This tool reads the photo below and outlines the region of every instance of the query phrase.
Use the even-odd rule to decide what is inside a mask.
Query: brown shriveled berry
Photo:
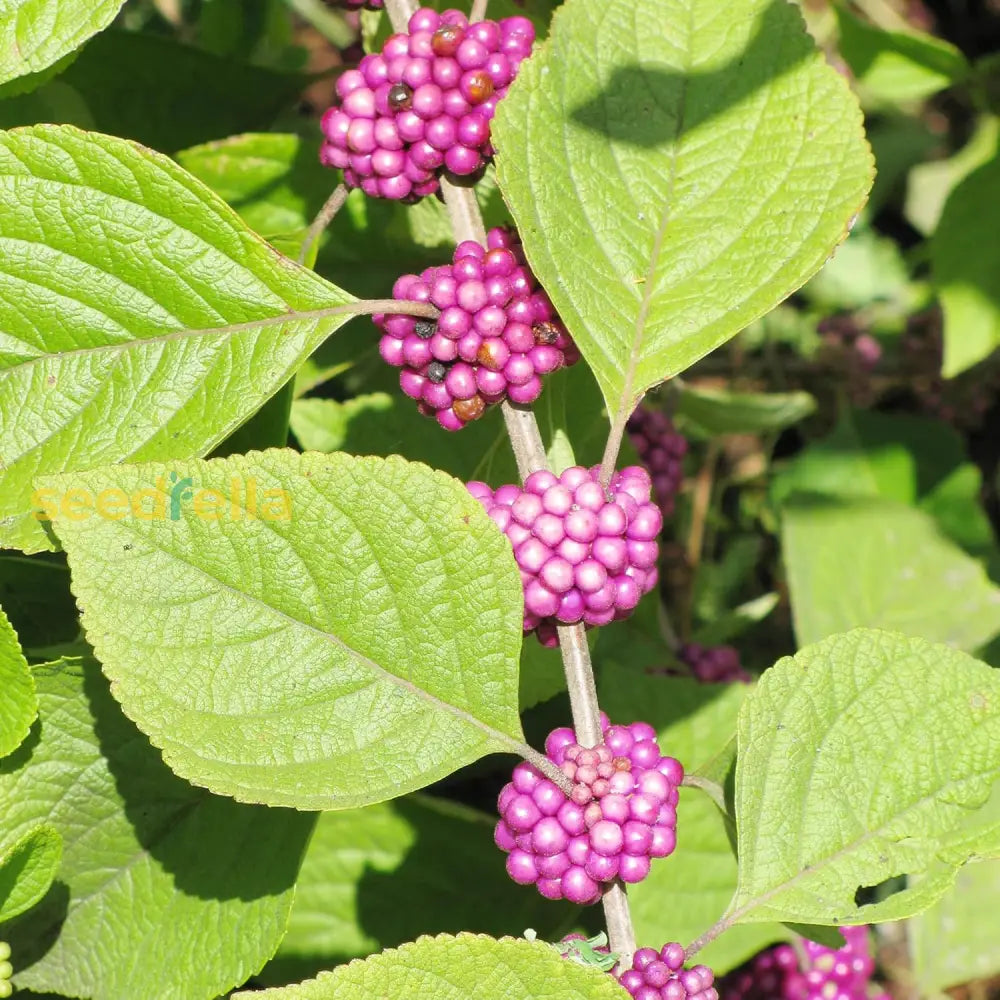
[[[500,348],[497,342],[491,343],[488,341],[484,341],[478,350],[476,358],[480,365],[493,371],[499,371],[504,367],[505,359],[502,359],[499,353]]]
[[[455,54],[464,37],[465,32],[459,25],[451,24],[444,24],[436,30],[432,36],[431,45],[433,51],[437,56],[449,57]]]
[[[632,767],[631,761],[628,757],[622,756],[618,756],[613,759],[611,763],[612,763],[616,771],[631,771]]]
[[[560,334],[559,328],[553,323],[547,321],[543,321],[534,324],[532,328],[536,344],[542,346],[553,346],[557,341]]]
[[[473,106],[479,104],[490,98],[494,92],[494,85],[492,79],[486,71],[482,70],[478,70],[469,78],[468,91],[468,99]]]
[[[444,381],[448,370],[446,365],[438,361],[433,361],[428,364],[426,374],[428,379],[434,383],[440,383]]]
[[[464,422],[469,422],[479,418],[486,409],[486,404],[480,395],[476,394],[468,399],[462,400],[457,400],[453,403],[452,408],[456,416]]]
[[[412,105],[412,89],[403,83],[396,83],[391,86],[387,96],[387,101],[390,108],[394,111],[399,111],[408,110]]]

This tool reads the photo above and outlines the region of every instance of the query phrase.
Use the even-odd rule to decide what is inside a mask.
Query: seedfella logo
[[[288,492],[280,488],[265,488],[254,478],[232,477],[227,488],[199,487],[191,477],[172,472],[166,477],[158,476],[153,486],[139,488],[130,493],[120,488],[108,488],[95,493],[86,488],[74,488],[62,492],[51,489],[35,490],[32,496],[35,519],[50,521],[58,517],[73,521],[83,521],[93,517],[109,520],[133,519],[146,521],[165,520],[176,521],[189,517],[205,521],[290,521],[292,517],[292,500]]]

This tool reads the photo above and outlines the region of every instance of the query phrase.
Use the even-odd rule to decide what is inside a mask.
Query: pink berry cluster
[[[718,985],[722,1000],[839,1000],[890,1000],[883,991],[874,996],[868,992],[875,964],[869,951],[867,927],[840,927],[846,943],[837,950],[803,939],[803,961],[791,945],[781,944],[761,952],[742,967],[723,978]]]
[[[485,248],[473,240],[459,243],[451,264],[427,269],[419,275],[402,275],[393,286],[395,299],[430,302],[442,311],[436,322],[403,315],[374,314],[374,322],[384,332],[378,347],[383,360],[399,369],[402,392],[418,401],[420,412],[434,416],[445,429],[456,430],[482,415],[486,408],[505,399],[524,404],[533,402],[542,391],[541,375],[576,362],[580,354],[526,264],[518,237],[512,230],[498,227],[489,231]]]
[[[545,646],[557,646],[556,624],[601,625],[629,616],[641,597],[657,584],[658,535],[662,526],[662,514],[650,497],[651,482],[648,473],[640,466],[626,467],[613,476],[606,494],[599,481],[599,468],[572,466],[557,477],[550,470],[535,471],[525,481],[524,488],[506,484],[495,491],[482,481],[466,484],[512,545],[524,588],[524,633],[534,632]]]
[[[322,127],[325,138],[319,157],[324,165],[342,169],[347,187],[361,187],[368,195],[398,200],[415,200],[439,190],[438,170],[461,176],[474,174],[493,153],[490,126],[498,101],[504,96],[521,62],[531,53],[535,31],[529,19],[519,16],[470,24],[461,11],[421,8],[410,17],[407,34],[394,34],[385,41],[381,53],[364,56],[357,69],[345,71],[336,82],[338,102],[323,115]]]
[[[707,966],[697,965],[687,969],[683,968],[684,950],[679,943],[668,943],[658,952],[651,948],[641,948],[634,953],[632,968],[618,975],[619,982],[635,1000],[718,1000],[719,995],[714,986],[714,974]]]
[[[714,646],[704,646],[697,643],[684,643],[677,652],[678,659],[687,665],[696,679],[704,683],[724,683],[729,682],[750,683],[752,679],[750,674],[742,667],[738,651],[733,647],[728,645]]]
[[[683,459],[688,449],[687,440],[678,433],[669,417],[662,411],[647,409],[640,405],[628,420],[627,429],[630,439],[644,465],[649,471],[652,479],[654,494],[665,518],[673,514],[675,498],[683,479]]]
[[[573,784],[571,796],[526,761],[515,767],[512,779],[500,792],[498,803],[500,818],[495,830],[495,843],[508,854],[506,868],[512,879],[520,884],[534,884],[541,895],[551,899],[563,898],[578,904],[592,904],[600,898],[601,886],[618,878],[631,884],[642,880],[649,872],[651,859],[670,855],[676,844],[676,809],[683,768],[677,760],[661,755],[654,728],[643,722],[612,726],[602,714],[603,742],[588,750],[578,745],[574,731],[566,726],[552,731],[546,739],[545,752]]]

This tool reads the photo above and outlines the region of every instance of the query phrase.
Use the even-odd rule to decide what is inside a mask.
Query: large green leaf
[[[778,0],[740,0],[721,9],[715,0],[569,0],[555,13],[549,42],[522,69],[494,122],[498,177],[519,228],[527,256],[594,371],[610,412],[630,412],[644,389],[680,371],[769,310],[820,268],[862,205],[872,177],[871,157],[862,136],[860,112],[844,81],[828,67],[805,32],[797,8]]]
[[[423,937],[417,941],[338,968],[300,984],[257,992],[236,993],[234,1000],[372,1000],[410,1000],[419,996],[438,1000],[522,1000],[622,1000],[623,988],[608,974],[565,959],[549,944],[506,938],[498,940],[481,935],[463,934],[456,936]]]
[[[60,495],[83,490],[90,514],[76,520],[59,514],[54,525],[69,554],[74,590],[84,607],[83,624],[126,712],[163,752],[169,767],[192,782],[238,799],[308,809],[352,807],[388,799],[427,784],[490,752],[518,750],[522,737],[517,707],[517,676],[523,604],[521,585],[509,544],[461,483],[416,462],[271,451],[222,460],[110,468],[46,479]],[[147,490],[147,517],[136,517],[123,499]],[[97,512],[111,493],[124,516],[114,520]]]
[[[15,632],[2,608],[0,608],[0,691],[4,692],[0,700],[0,757],[6,756],[24,740],[37,713],[37,704],[33,681],[26,661]]]
[[[249,231],[223,202],[168,159],[118,139],[62,127],[41,127],[0,134],[0,241],[4,262],[0,283],[0,545],[36,551],[52,544],[33,512],[32,485],[37,475],[115,462],[188,457],[208,451],[282,386],[309,352],[348,318],[338,312],[352,297],[282,257]]]
[[[953,888],[934,906],[911,920],[907,925],[908,941],[916,980],[925,995],[974,980],[988,978],[1000,972],[1000,953],[997,949],[995,921],[990,917],[1000,896],[1000,859],[965,866],[958,874]]]
[[[965,857],[1000,848],[996,824],[983,826],[976,811],[987,801],[1000,775],[1000,679],[991,668],[954,649],[893,633],[861,629],[807,647],[768,670],[740,710],[735,800],[738,831],[739,887],[727,916],[731,922],[783,920],[820,924],[854,924],[908,916],[926,907],[945,891]],[[878,885],[892,877],[925,873],[932,877],[878,903],[859,907],[855,901],[858,889]],[[982,830],[975,842],[963,837],[969,824]]]
[[[1000,271],[1000,245],[995,237],[1000,221],[1000,206],[995,194],[1000,184],[1000,155],[995,157],[968,176],[950,193],[931,244],[933,275],[944,313],[944,350],[943,373],[945,377],[952,377],[993,352],[1000,344],[1000,293],[997,288]]]
[[[110,24],[125,0],[6,0],[0,11],[0,83],[44,70]]]
[[[115,703],[95,661],[63,661],[35,668],[42,716],[38,736],[0,764],[0,813],[13,837],[46,822],[63,838],[64,854],[57,882],[37,906],[3,930],[12,947],[17,986],[105,1000],[211,1000],[256,972],[276,948],[286,926],[296,874],[314,818],[294,811],[240,805],[191,786],[175,777]]]
[[[0,924],[20,915],[38,903],[48,891],[58,871],[62,853],[62,840],[58,831],[52,826],[40,824],[29,829],[14,843],[0,851]]]
[[[1000,630],[1000,589],[990,582],[981,564],[945,538],[929,515],[900,503],[875,498],[851,500],[800,497],[782,507],[782,545],[797,639],[802,645],[860,625],[890,629],[970,650],[979,648]]]
[[[654,863],[647,879],[629,888],[630,907],[639,945],[658,948],[668,940],[688,945],[723,915],[737,887],[737,864],[724,817],[713,800],[700,789],[682,789],[678,809],[678,844],[670,858]],[[735,733],[738,711],[750,687],[743,685],[705,685],[689,679],[628,673],[618,669],[601,673],[600,702],[614,722],[630,722],[639,717],[656,727],[662,752],[679,758],[689,774],[722,752]],[[706,963],[719,975],[737,966],[766,945],[789,934],[777,923],[731,927],[699,954],[698,960]]]
[[[342,962],[409,941],[422,934],[469,931],[494,935],[515,934],[530,926],[543,938],[557,938],[572,925],[576,911],[570,904],[556,905],[516,885],[505,875],[503,856],[492,841],[495,818],[440,799],[415,795],[361,809],[321,814],[300,872],[287,933],[275,958],[260,977],[267,983],[282,983],[303,979]],[[426,906],[428,886],[433,886],[433,906]]]
[[[60,76],[31,94],[0,103],[0,125],[5,128],[47,122],[75,125],[136,140],[166,153],[233,133],[269,127],[282,109],[291,105],[308,81],[307,76],[242,64],[159,35],[112,30],[95,37]],[[76,95],[76,101],[65,101],[66,89]]]

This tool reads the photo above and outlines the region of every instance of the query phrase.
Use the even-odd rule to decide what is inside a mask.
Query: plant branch
[[[552,760],[529,745],[518,741],[512,745],[521,756],[549,778],[568,796],[571,794],[573,786],[572,782]]]
[[[470,23],[474,23],[485,19],[488,4],[488,0],[473,0],[473,2],[469,17]]]
[[[323,232],[331,223],[346,201],[349,194],[346,184],[341,183],[333,191],[309,227],[297,260],[300,265],[304,265],[306,260],[313,245]]]
[[[715,924],[702,934],[685,949],[685,961],[687,962],[691,957],[718,937],[732,926],[734,920],[732,916],[724,916],[718,920]]]
[[[611,426],[607,443],[602,459],[599,476],[600,484],[607,490],[616,466],[627,423],[631,413],[623,403],[616,414]]]

